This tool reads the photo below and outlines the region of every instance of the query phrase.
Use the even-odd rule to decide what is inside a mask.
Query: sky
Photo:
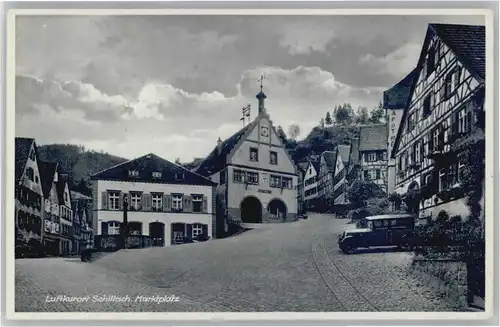
[[[34,137],[38,144],[65,143],[82,145],[89,149],[106,152],[131,159],[151,152],[172,161],[178,158],[183,162],[208,155],[215,146],[218,138],[225,139],[242,128],[241,108],[249,103],[252,107],[251,118],[255,118],[257,111],[258,78],[264,74],[264,91],[267,96],[266,107],[274,125],[281,125],[287,133],[289,125],[298,124],[301,130],[300,138],[306,136],[325,114],[339,104],[350,102],[355,109],[362,106],[374,109],[382,99],[382,92],[398,82],[415,67],[429,23],[484,24],[483,17],[472,16],[133,16],[17,16],[16,24],[16,137]]]

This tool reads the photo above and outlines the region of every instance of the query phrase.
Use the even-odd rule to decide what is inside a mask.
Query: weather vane
[[[262,92],[263,89],[263,81],[265,78],[264,74],[263,76],[262,74],[260,78],[257,82],[261,83],[260,84],[260,88]]]
[[[245,118],[249,118],[247,119],[250,120],[250,115],[251,105],[249,102],[247,105],[242,107],[242,118],[239,119],[243,122],[243,126],[245,126]]]

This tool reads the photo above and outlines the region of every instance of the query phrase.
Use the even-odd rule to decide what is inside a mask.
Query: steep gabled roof
[[[413,70],[400,81],[388,90],[384,91],[383,96],[383,109],[404,109],[406,105],[407,100],[410,95],[411,87],[414,79],[418,77],[419,70],[416,68]]]
[[[470,73],[475,76],[484,81],[485,77],[485,26],[449,24],[430,24],[430,26],[438,36],[453,52]]]
[[[162,158],[152,153],[151,153],[135,159],[128,161],[97,173],[90,177],[94,180],[106,180],[125,181],[144,182],[170,184],[197,185],[215,186],[216,184],[210,180],[196,173],[192,172],[181,165],[178,165]],[[160,172],[162,177],[153,178],[152,172]],[[129,176],[129,171],[137,171],[139,176]],[[183,175],[183,179],[178,177]]]
[[[349,160],[350,148],[352,147],[349,145],[338,145],[337,147],[338,155],[340,155],[340,157],[344,166],[347,169],[348,164]]]
[[[350,168],[355,166],[358,165],[359,165],[359,138],[356,138],[352,140],[349,156],[349,166]]]
[[[387,136],[388,132],[386,124],[375,124],[371,125],[360,126],[359,147],[358,151],[366,151],[387,150]]]
[[[39,159],[38,164],[43,194],[44,197],[47,198],[49,197],[52,186],[54,181],[54,177],[58,167],[58,164],[53,162],[49,162],[41,161]]]
[[[60,175],[56,184],[56,188],[58,196],[59,201],[59,205],[63,205],[65,204],[64,197],[64,192],[68,183],[68,178],[61,174]],[[70,199],[69,198],[71,204],[71,197],[69,193]]]
[[[446,44],[457,58],[471,74],[477,79],[479,83],[484,83],[485,75],[485,26],[450,24],[429,24],[421,51],[416,70],[417,77],[420,72],[425,60],[426,51],[429,45],[431,38],[434,33]],[[394,157],[398,149],[402,131],[405,127],[405,123],[411,101],[412,96],[418,80],[416,76],[413,80],[409,94],[395,140],[390,156]]]
[[[336,152],[330,151],[326,151],[321,154],[321,155],[324,159],[329,170],[335,170],[336,162]]]
[[[209,176],[223,169],[226,163],[227,157],[240,140],[250,128],[253,124],[249,124],[240,130],[224,141],[222,143],[220,146],[216,146],[213,150],[201,164],[195,172],[203,176]]]
[[[34,142],[34,138],[27,138],[15,137],[15,174],[16,182],[19,181],[24,171],[30,152],[30,150]]]
[[[311,163],[313,167],[316,171],[317,174],[319,174],[320,166],[320,161],[316,160],[311,160]]]

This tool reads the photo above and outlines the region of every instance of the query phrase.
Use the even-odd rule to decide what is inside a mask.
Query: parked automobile
[[[45,257],[46,254],[45,251],[38,246],[34,246],[30,244],[20,244],[22,245],[17,245],[15,248],[15,257],[18,258],[38,258]]]
[[[387,214],[389,215],[370,216],[365,218],[367,226],[366,228],[359,228],[345,231],[339,236],[338,240],[339,248],[345,253],[352,253],[358,248],[366,248],[382,246],[394,246],[402,248],[406,248],[410,246],[414,235],[415,222],[414,217],[408,214]]]

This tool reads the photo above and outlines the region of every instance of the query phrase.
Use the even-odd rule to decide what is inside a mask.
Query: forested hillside
[[[49,145],[43,145],[38,147],[38,151],[40,160],[58,163],[62,172],[68,174],[71,189],[90,196],[89,179],[90,175],[128,160],[124,158],[118,157],[107,153],[90,150],[86,150],[83,146],[67,144],[51,144]]]

